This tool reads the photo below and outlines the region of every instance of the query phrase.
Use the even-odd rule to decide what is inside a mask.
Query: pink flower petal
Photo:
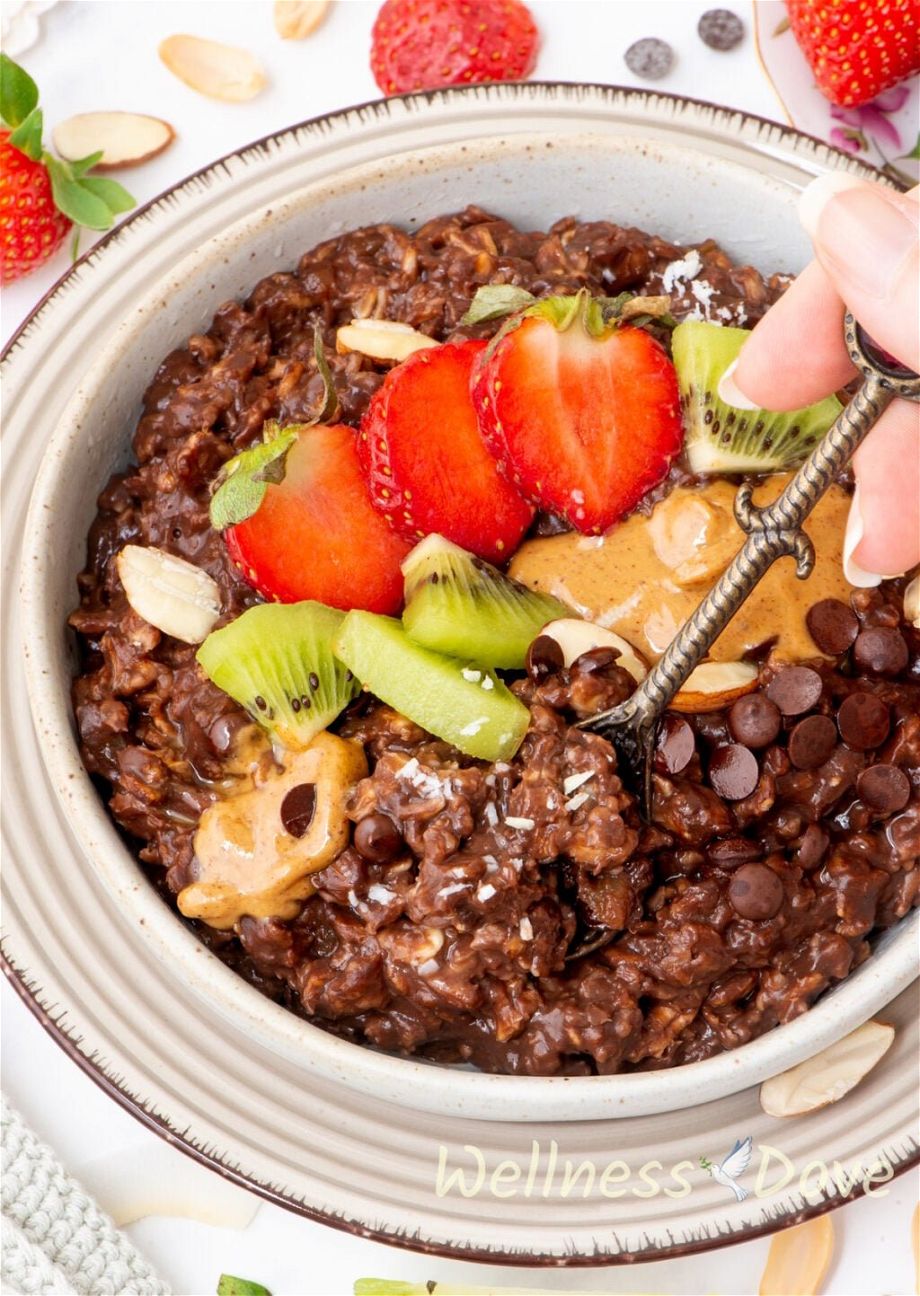
[[[885,113],[898,112],[905,104],[910,96],[910,87],[906,82],[885,91],[872,101],[869,107],[876,108]]]
[[[900,134],[885,114],[872,105],[867,105],[862,108],[862,128],[878,143],[885,143],[897,149],[901,148],[901,139]]]

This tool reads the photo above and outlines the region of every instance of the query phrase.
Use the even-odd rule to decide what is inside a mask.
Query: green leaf
[[[70,245],[70,253],[72,262],[76,262],[79,256],[82,227],[78,225],[74,225]]]
[[[217,1296],[272,1296],[271,1292],[265,1287],[257,1282],[226,1274],[221,1274],[217,1288]]]
[[[294,426],[276,434],[278,424],[268,423],[264,432],[269,439],[246,450],[225,464],[217,479],[216,489],[211,499],[209,513],[212,526],[218,531],[240,523],[253,515],[261,505],[269,484],[279,484],[283,481],[286,456],[297,438],[298,427]]]
[[[36,109],[39,99],[38,88],[27,72],[5,54],[0,54],[0,115],[5,123],[12,128],[18,127]]]
[[[337,411],[339,402],[332,375],[325,353],[322,331],[318,325],[314,330],[314,353],[318,370],[324,385],[324,396],[322,404],[313,422],[321,423],[326,422],[333,418]]]
[[[478,289],[467,311],[459,323],[465,325],[473,325],[503,317],[528,307],[535,301],[534,295],[528,291],[515,285],[486,285]]]
[[[74,177],[78,179],[83,177],[88,171],[100,161],[103,156],[103,151],[102,149],[86,157],[69,163],[70,169]]]
[[[898,155],[904,160],[920,160],[920,133],[914,147],[910,152],[903,155]]]
[[[46,153],[43,157],[51,178],[53,199],[58,209],[76,223],[91,229],[102,230],[110,228],[113,222],[113,215],[106,203],[83,187],[86,182],[75,180],[66,164]]]
[[[105,203],[111,213],[115,215],[131,210],[135,205],[135,201],[125,188],[115,181],[105,177],[87,176],[78,180],[82,189]]]
[[[34,161],[40,160],[42,156],[43,113],[41,108],[36,107],[28,115],[9,136],[9,143]]]

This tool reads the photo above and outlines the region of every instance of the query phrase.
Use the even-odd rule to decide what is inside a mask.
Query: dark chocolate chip
[[[643,38],[633,43],[627,50],[624,56],[624,60],[629,70],[638,77],[651,80],[656,80],[664,77],[670,72],[674,61],[674,51],[668,43],[658,38]]]
[[[374,863],[386,863],[396,857],[403,847],[403,839],[395,824],[387,815],[375,811],[358,822],[354,831],[354,847],[364,859]]]
[[[658,732],[654,759],[655,767],[662,773],[674,775],[685,769],[695,753],[695,736],[692,727],[683,717],[667,713],[662,719]]]
[[[837,729],[832,719],[823,715],[813,715],[805,718],[795,724],[789,736],[788,753],[792,764],[803,770],[813,769],[823,764],[831,755],[837,745]]]
[[[817,824],[813,823],[808,825],[800,842],[793,861],[801,867],[807,869],[817,866],[823,858],[829,843],[829,834]]]
[[[806,624],[812,639],[820,651],[830,656],[835,656],[844,653],[851,647],[859,632],[859,621],[851,607],[837,599],[829,598],[815,604],[807,611]]]
[[[755,920],[764,920],[774,917],[782,907],[785,891],[780,877],[766,865],[758,862],[744,865],[735,872],[731,880],[728,893],[731,904],[740,917]]]
[[[743,40],[745,32],[744,24],[734,12],[722,8],[705,11],[698,23],[698,33],[703,42],[712,49],[720,51],[728,51],[735,48]]]
[[[767,695],[785,716],[800,715],[814,707],[820,698],[823,686],[821,677],[813,668],[802,666],[790,666],[781,669],[767,687]]]
[[[858,777],[856,785],[857,794],[871,809],[884,814],[894,813],[904,809],[910,798],[911,787],[909,779],[905,772],[892,764],[878,763],[862,771]]]
[[[316,791],[314,783],[302,783],[290,789],[282,801],[280,813],[283,826],[290,835],[296,838],[302,838],[310,827],[315,813]]]
[[[564,665],[564,657],[562,649],[556,639],[546,635],[538,635],[529,646],[526,659],[526,666],[528,673],[533,680],[539,681],[561,670]]]
[[[583,653],[572,663],[572,670],[587,674],[598,672],[606,669],[615,663],[620,655],[617,649],[607,646],[599,646]]]
[[[716,748],[709,762],[709,782],[718,795],[729,801],[740,800],[750,795],[756,787],[759,776],[759,769],[757,759],[749,749],[741,744],[736,743]]]
[[[750,748],[757,749],[767,746],[777,738],[781,725],[781,715],[778,706],[762,693],[756,692],[742,696],[734,702],[728,712],[728,724],[733,737],[739,742]]]
[[[842,702],[837,717],[837,724],[841,736],[848,746],[857,750],[868,750],[880,746],[887,738],[890,728],[889,707],[877,695],[867,692],[853,692]]]
[[[890,676],[898,675],[907,665],[909,658],[908,646],[902,634],[894,627],[876,626],[860,630],[853,646],[853,661],[860,669],[876,674]]]
[[[758,843],[740,837],[717,841],[708,847],[708,861],[726,868],[761,859],[763,852],[763,847]]]

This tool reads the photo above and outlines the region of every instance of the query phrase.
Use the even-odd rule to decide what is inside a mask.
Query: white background
[[[111,1102],[59,1051],[4,983],[3,988],[3,1085],[15,1107],[119,1218],[150,1213],[129,1231],[178,1294],[212,1293],[222,1270],[260,1280],[278,1296],[347,1296],[357,1276],[540,1287],[563,1292],[756,1293],[769,1244],[762,1240],[691,1259],[621,1269],[545,1272],[487,1268],[415,1256],[314,1225],[227,1186],[152,1135]],[[41,39],[22,59],[39,83],[49,125],[75,112],[112,108],[153,113],[171,121],[179,138],[161,158],[120,176],[141,203],[188,173],[255,138],[321,113],[378,96],[368,65],[369,33],[378,4],[357,0],[338,0],[322,29],[304,43],[282,43],[274,33],[270,3],[220,0],[80,0],[60,4],[44,17]],[[650,34],[665,37],[677,51],[677,65],[660,87],[781,119],[779,105],[756,60],[747,3],[728,1],[749,23],[745,44],[729,55],[710,52],[695,35],[698,17],[708,6],[695,0],[531,0],[544,40],[536,75],[540,78],[637,84],[621,60],[630,41]],[[838,1243],[824,1291],[839,1296],[898,1295],[916,1290],[909,1241],[910,1216],[917,1196],[917,1176],[896,1179],[883,1199],[856,1201],[832,1215]],[[268,89],[252,103],[228,106],[204,99],[177,82],[156,58],[157,42],[178,30],[244,45],[261,57],[271,77]],[[4,291],[2,333],[8,337],[67,265],[63,252],[47,268]],[[223,1224],[168,1216],[169,1212],[209,1214]]]

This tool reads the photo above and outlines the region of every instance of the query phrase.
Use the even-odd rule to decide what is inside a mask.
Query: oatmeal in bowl
[[[799,1015],[868,957],[872,934],[897,922],[916,901],[920,856],[920,658],[915,577],[855,591],[843,577],[842,546],[850,483],[834,483],[807,524],[819,557],[811,579],[797,582],[791,560],[776,565],[676,697],[659,730],[650,821],[645,822],[611,745],[582,724],[627,698],[742,543],[731,507],[738,482],[752,479],[758,503],[770,499],[838,413],[836,397],[788,415],[731,410],[715,396],[720,375],[789,278],[735,265],[712,241],[686,247],[606,220],[564,220],[535,233],[473,207],[406,232],[389,224],[360,228],[327,241],[219,309],[209,327],[164,359],[146,393],[131,464],[101,494],[72,624],[82,653],[72,695],[84,763],[154,884],[210,948],[265,994],[339,1036],[386,1051],[519,1076],[582,1076],[674,1067],[740,1046]]]

